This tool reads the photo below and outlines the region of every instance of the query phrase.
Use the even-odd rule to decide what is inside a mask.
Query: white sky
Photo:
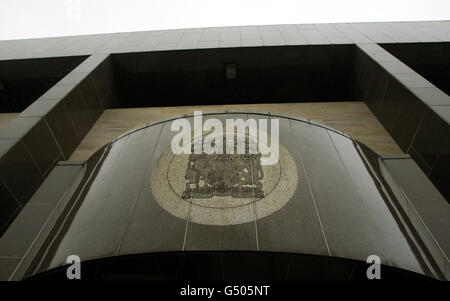
[[[0,40],[11,39],[119,32],[183,28],[243,25],[289,24],[294,23],[323,23],[389,21],[450,20],[450,0],[273,0],[189,0],[23,0],[0,0]]]

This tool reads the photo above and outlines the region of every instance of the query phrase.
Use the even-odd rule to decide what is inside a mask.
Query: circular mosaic
[[[248,154],[248,143],[250,139],[246,133],[246,154],[236,154],[236,144],[234,154],[174,154],[170,146],[162,155],[152,173],[151,180],[152,193],[160,206],[174,216],[185,219],[189,218],[190,222],[209,225],[232,225],[245,223],[253,221],[257,218],[262,218],[271,214],[282,208],[290,199],[294,193],[298,182],[297,168],[294,160],[286,148],[280,145],[277,163],[270,165],[262,165],[260,159],[270,155],[263,155],[259,151],[254,154]],[[227,143],[225,138],[223,144]]]

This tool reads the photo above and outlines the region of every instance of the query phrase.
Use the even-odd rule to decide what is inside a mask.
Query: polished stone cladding
[[[0,60],[10,60],[15,59],[81,55],[121,53],[184,49],[222,48],[297,45],[325,45],[387,43],[446,42],[450,42],[450,21],[433,21],[429,22],[398,22],[362,23],[308,24],[245,26],[167,30],[134,32],[80,36],[61,37],[20,40],[0,41]]]
[[[1,112],[21,111],[28,106],[16,120],[0,131],[0,194],[3,200],[0,218],[0,233],[4,231],[31,196],[57,161],[67,159],[105,108],[209,103],[216,101],[222,103],[236,103],[274,101],[364,100],[404,151],[410,154],[446,198],[450,198],[449,186],[446,181],[450,177],[449,142],[450,102],[448,94],[450,22],[446,21],[427,22],[308,24],[246,26],[150,31],[20,40],[0,41],[0,80],[2,87],[12,80],[6,90],[0,90]],[[237,65],[238,81],[223,82],[224,64]],[[58,70],[54,67],[65,65],[62,60],[75,60],[80,65]],[[24,189],[20,184],[25,182],[30,184]]]
[[[224,204],[239,205],[237,210],[231,206],[217,206],[217,198],[193,196],[188,200],[174,192],[183,190],[185,186],[158,185],[158,179],[172,178],[172,182],[185,183],[189,161],[176,167],[179,171],[172,174],[163,168],[172,139],[179,132],[171,131],[171,123],[174,118],[160,121],[122,135],[93,155],[85,164],[61,165],[56,167],[30,202],[0,240],[0,255],[8,265],[2,277],[8,279],[19,279],[65,265],[67,256],[77,254],[83,261],[123,255],[177,251],[264,251],[309,254],[358,260],[364,262],[369,255],[378,255],[383,264],[441,279],[448,278],[448,257],[450,246],[447,233],[450,211],[446,202],[408,156],[397,158],[382,158],[341,132],[309,121],[288,116],[252,111],[205,112],[204,119],[278,119],[280,127],[280,166],[291,160],[286,176],[265,169],[260,188],[266,193],[257,197],[238,195],[234,198],[222,199]],[[424,203],[414,197],[418,193],[436,198],[428,204],[440,209],[426,215],[414,209]],[[407,183],[414,181],[429,185],[427,190],[416,189],[413,196],[414,186],[406,186],[406,196],[398,183],[406,178]],[[193,125],[193,115],[186,115],[187,120]],[[286,195],[288,201],[276,203]],[[295,173],[297,180],[290,181]]]
[[[0,130],[0,234],[5,232],[60,160],[67,160],[105,108],[134,106],[191,105],[211,102],[230,103],[292,101],[321,101],[364,100],[401,148],[413,159],[446,199],[450,201],[450,132],[449,63],[450,21],[410,22],[276,25],[168,30],[20,40],[0,41],[0,99],[2,112],[21,112],[19,116]],[[236,66],[235,79],[225,80],[227,66]]]

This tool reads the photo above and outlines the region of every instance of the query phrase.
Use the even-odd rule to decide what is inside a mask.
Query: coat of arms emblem
[[[182,195],[182,199],[199,198],[211,198],[215,196],[230,196],[238,198],[251,198],[249,197],[263,198],[264,196],[262,181],[264,174],[261,164],[261,154],[248,154],[248,137],[246,137],[246,152],[243,154],[194,154],[192,151],[189,157],[185,175],[186,184],[186,188]],[[224,146],[226,141],[224,137]]]

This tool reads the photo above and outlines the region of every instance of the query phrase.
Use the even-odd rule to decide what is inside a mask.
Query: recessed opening
[[[352,79],[355,45],[310,45],[308,46],[255,47],[185,50],[116,54],[112,55],[113,66],[119,98],[118,107],[134,107],[230,104],[317,101],[354,101],[361,100],[354,96]]]
[[[74,56],[70,57],[63,57],[13,60],[0,61],[0,113],[19,113],[32,103],[68,73],[84,60],[87,56]]]
[[[448,95],[450,95],[450,43],[398,43],[394,44],[382,44],[381,46],[384,48],[422,76]]]

